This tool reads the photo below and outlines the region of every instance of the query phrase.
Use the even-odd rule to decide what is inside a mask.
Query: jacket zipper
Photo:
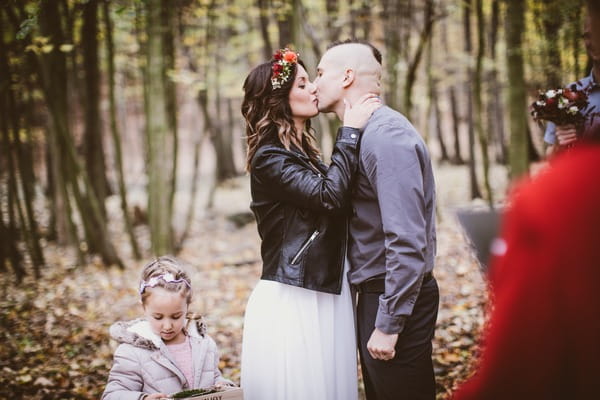
[[[292,258],[291,263],[293,265],[297,263],[300,257],[308,247],[315,239],[318,236],[319,232],[318,230],[315,230],[298,251],[294,257]]]

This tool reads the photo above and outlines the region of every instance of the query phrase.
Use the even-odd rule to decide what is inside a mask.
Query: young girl
[[[205,334],[205,326],[198,320],[192,320],[188,314],[188,307],[192,298],[191,282],[188,276],[175,259],[163,256],[146,265],[143,270],[139,291],[144,312],[144,317],[128,322],[116,322],[110,329],[111,337],[121,343],[115,352],[113,365],[102,399],[125,399],[146,400],[159,399],[179,391],[216,385],[234,385],[231,381],[223,378],[218,368],[219,358],[216,345],[212,338]]]

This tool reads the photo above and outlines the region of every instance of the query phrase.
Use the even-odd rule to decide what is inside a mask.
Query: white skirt
[[[241,367],[241,383],[245,400],[354,400],[358,399],[357,380],[357,356],[353,308],[348,283],[344,272],[342,293],[338,295],[324,293],[266,280],[260,280],[250,296],[245,313]]]

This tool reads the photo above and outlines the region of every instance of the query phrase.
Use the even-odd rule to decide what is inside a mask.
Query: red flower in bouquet
[[[596,116],[592,112],[594,107],[588,108],[589,103],[588,98],[588,88],[578,89],[577,85],[573,84],[568,88],[551,89],[544,92],[540,92],[538,99],[531,104],[531,114],[536,121],[544,120],[553,122],[557,125],[561,125],[572,124],[581,128],[588,118]]]

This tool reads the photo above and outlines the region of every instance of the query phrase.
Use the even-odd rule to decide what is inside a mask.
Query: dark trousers
[[[432,360],[432,344],[439,303],[439,292],[436,280],[433,278],[423,284],[412,313],[398,339],[395,349],[396,353],[394,359],[387,361],[373,359],[368,352],[367,343],[373,331],[379,303],[379,293],[362,293],[358,294],[357,313],[358,343],[367,400],[435,400],[435,383]]]

